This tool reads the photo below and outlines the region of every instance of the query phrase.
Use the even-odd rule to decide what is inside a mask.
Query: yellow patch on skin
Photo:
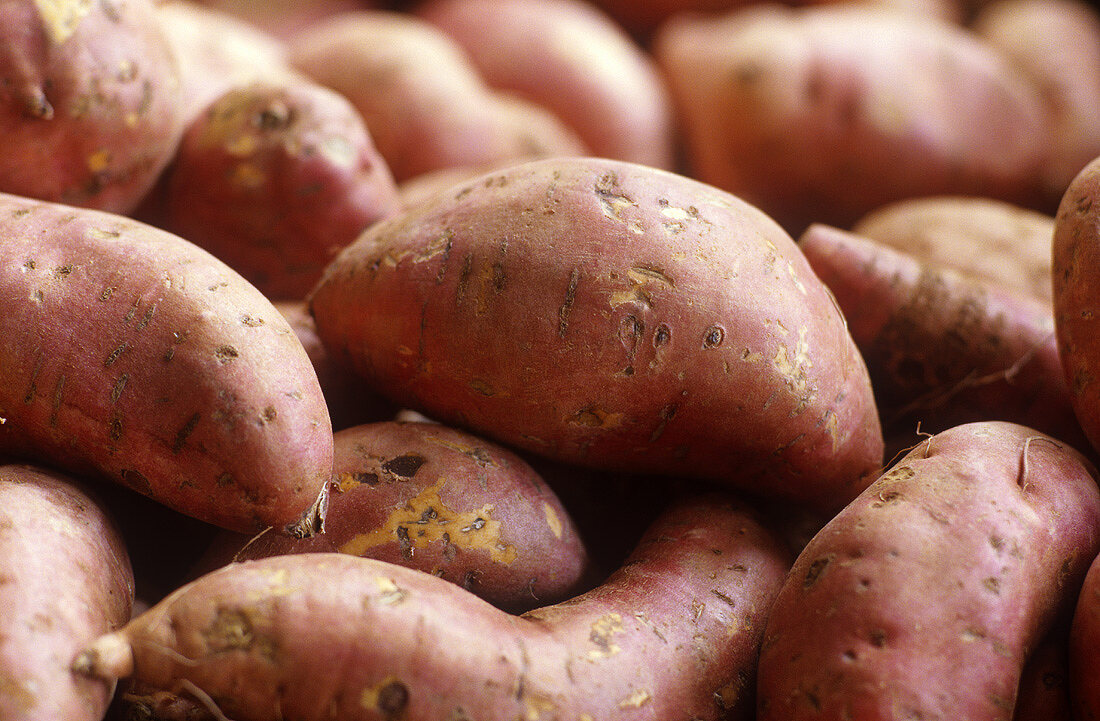
[[[493,505],[487,504],[478,509],[461,513],[447,507],[441,498],[440,492],[447,481],[441,477],[433,486],[424,489],[402,507],[395,509],[382,525],[368,532],[356,535],[337,549],[342,553],[361,556],[371,548],[390,543],[403,542],[415,549],[428,547],[431,543],[442,541],[463,549],[487,549],[493,562],[511,566],[519,554],[514,546],[504,543],[501,538],[501,522],[492,518]]]
[[[553,507],[548,502],[543,502],[543,509],[548,524],[557,539],[561,539],[562,535],[563,526],[560,518]]]
[[[838,423],[838,416],[830,410],[826,412],[825,430],[832,442],[832,452],[834,455],[838,452],[840,443]]]
[[[530,693],[525,691],[523,694],[523,703],[526,708],[526,712],[525,716],[528,721],[539,721],[543,716],[543,714],[553,714],[558,708],[556,704],[549,698],[541,695]]]
[[[93,5],[92,0],[35,0],[35,4],[41,17],[44,29],[52,42],[56,45],[61,45],[75,33],[81,22],[89,13]]]
[[[652,699],[652,695],[647,690],[639,689],[623,700],[619,702],[618,706],[623,709],[632,708],[640,708]]]
[[[773,364],[776,369],[783,377],[792,393],[799,398],[799,407],[795,413],[801,412],[813,397],[815,389],[812,385],[807,375],[807,369],[813,367],[806,338],[807,329],[804,327],[799,330],[799,339],[792,354],[787,346],[779,346],[773,359]]]
[[[110,150],[106,149],[101,149],[91,154],[87,159],[87,166],[89,170],[94,173],[101,173],[109,167],[112,157]]]
[[[589,640],[596,648],[588,650],[587,657],[591,660],[597,660],[610,657],[620,652],[621,648],[614,642],[614,634],[623,632],[622,617],[617,613],[610,613],[598,619],[592,624],[589,636]]]
[[[569,424],[592,428],[596,428],[605,430],[618,428],[622,426],[624,414],[619,412],[609,412],[597,407],[585,407],[568,419]]]
[[[394,605],[403,602],[407,597],[407,592],[402,589],[391,578],[379,576],[374,579],[379,592],[377,601],[384,605]]]
[[[255,153],[258,146],[258,140],[254,135],[248,134],[241,134],[227,140],[224,145],[225,151],[235,157],[247,157]]]
[[[7,698],[14,707],[13,710],[20,712],[29,712],[38,705],[38,696],[34,680],[23,681],[6,675],[0,675],[0,696]]]
[[[234,185],[245,188],[254,188],[259,187],[265,182],[266,177],[262,170],[250,163],[240,163],[234,169],[232,179]]]

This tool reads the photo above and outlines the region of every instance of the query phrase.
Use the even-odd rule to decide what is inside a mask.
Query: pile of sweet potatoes
[[[1100,10],[1079,0],[824,0],[808,4],[738,0],[283,0],[267,4],[229,0],[0,2],[0,581],[0,721],[714,721],[1095,721],[1100,708],[1100,258]]]

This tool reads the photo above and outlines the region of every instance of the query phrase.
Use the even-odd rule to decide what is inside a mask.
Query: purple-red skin
[[[253,540],[235,533],[221,537],[200,565],[206,571],[229,563],[280,555],[322,552],[342,552],[417,569],[457,584],[497,606],[515,612],[558,601],[577,593],[591,570],[588,555],[567,510],[538,474],[515,453],[469,434],[432,423],[382,422],[351,427],[335,434],[333,475],[325,533],[304,540],[268,533]]]
[[[486,175],[372,227],[333,262],[309,300],[322,342],[402,406],[418,409],[433,419],[558,460],[593,467],[708,478],[758,494],[801,499],[834,509],[854,497],[878,473],[882,460],[881,430],[866,370],[838,309],[789,236],[763,213],[733,196],[683,176],[619,161],[582,158],[541,160]]]
[[[993,419],[1025,424],[1083,451],[1090,448],[1074,413],[1069,389],[1061,369],[1050,306],[1042,299],[906,253],[855,234],[815,223],[799,238],[799,245],[817,274],[832,291],[867,364],[887,434],[912,432],[919,421],[922,431],[932,434],[962,423]]]
[[[183,111],[179,74],[174,55],[156,17],[155,5],[149,0],[130,0],[126,2],[48,3],[15,0],[0,5],[0,133],[5,147],[0,157],[0,192],[122,213],[133,211],[168,163],[182,133]],[[51,8],[49,14],[41,14],[39,8]]]
[[[1076,416],[1094,449],[1100,450],[1100,326],[1096,323],[1100,315],[1100,285],[1097,281],[1097,269],[1100,265],[1100,203],[1096,202],[1100,184],[1100,158],[1088,164],[1074,179],[1066,190],[1055,218],[1055,229],[1052,247],[1053,305],[1058,348]]]
[[[82,647],[103,634],[116,631],[129,621],[134,597],[134,580],[127,552],[119,532],[98,501],[88,495],[82,482],[51,470],[27,465],[4,465],[0,467],[0,613],[0,717],[10,721],[99,721],[107,708],[115,684],[73,674],[70,670],[71,659]]]
[[[652,58],[607,15],[583,0],[437,0],[416,6],[416,14],[437,26],[460,44],[489,86],[514,93],[549,109],[576,132],[592,155],[672,169],[675,160],[672,101]]]
[[[454,719],[554,718],[651,720],[728,718],[751,693],[759,640],[770,604],[790,565],[786,550],[742,505],[717,496],[687,502],[665,513],[647,532],[626,564],[599,587],[563,603],[516,616],[506,614],[455,585],[417,571],[343,554],[306,554],[239,563],[214,572],[181,589],[116,634],[101,637],[75,660],[75,668],[100,676],[132,675],[139,683],[193,698],[196,688],[235,721],[299,720]]]
[[[164,227],[215,254],[273,300],[303,300],[333,257],[372,223],[397,212],[400,206],[392,173],[374,146],[359,113],[338,93],[306,80],[277,83],[258,82],[231,89],[208,106],[207,110],[188,127],[165,181]]]
[[[111,479],[203,521],[244,532],[270,527],[309,534],[323,517],[323,490],[331,475],[332,433],[325,403],[309,358],[284,318],[266,298],[223,263],[184,239],[121,216],[0,194],[0,231],[4,252],[0,270],[0,408],[0,452]]]
[[[800,554],[770,614],[759,666],[758,721],[926,718],[1011,719],[1023,667],[1067,602],[1074,598],[1100,545],[1100,498],[1094,468],[1075,451],[1031,429],[998,421],[961,425],[925,440],[824,526]]]
[[[1100,676],[1096,673],[1100,665],[1100,559],[1094,559],[1088,571],[1076,603],[1069,640],[1069,691],[1072,701],[1075,721],[1095,721],[1100,718]]]

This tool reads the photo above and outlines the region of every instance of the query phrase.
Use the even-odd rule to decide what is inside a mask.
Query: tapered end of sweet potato
[[[124,678],[132,675],[134,668],[133,650],[126,636],[121,631],[100,636],[77,655],[72,663],[71,668],[74,673],[109,680]]]
[[[313,505],[298,520],[284,527],[284,533],[297,538],[308,538],[324,532],[325,519],[327,515],[329,503],[329,484],[325,483]]]

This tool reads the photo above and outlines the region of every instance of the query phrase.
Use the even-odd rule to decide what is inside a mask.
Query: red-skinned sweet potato
[[[1100,496],[1093,467],[1076,452],[1029,428],[989,421],[959,426],[925,440],[827,524],[800,554],[770,614],[759,665],[759,721],[926,718],[1011,719],[1023,666],[1065,603],[1075,598],[1089,564],[1100,547]]]
[[[927,264],[952,268],[965,274],[1048,301],[1051,297],[1051,246],[1054,230],[1054,216],[994,199],[962,196],[935,196],[902,200],[873,210],[859,219],[851,228],[853,233],[903,252]]]
[[[1100,331],[1096,325],[1100,314],[1100,287],[1096,270],[1100,265],[1100,203],[1096,202],[1100,187],[1100,157],[1081,170],[1066,191],[1056,216],[1052,253],[1054,319],[1060,356],[1077,418],[1094,448],[1100,449]]]
[[[116,215],[0,194],[0,419],[0,451],[110,478],[209,523],[245,531],[270,526],[310,534],[323,517],[323,490],[331,474],[332,434],[325,403],[309,358],[282,315],[253,287],[210,254],[176,236]]]
[[[115,684],[73,675],[69,667],[74,654],[97,637],[121,628],[130,618],[134,594],[134,581],[127,553],[117,529],[97,500],[89,496],[77,480],[55,472],[30,466],[0,465],[0,609],[0,717],[8,721],[100,721],[107,707]]]
[[[292,65],[318,82],[346,96],[361,113],[377,148],[399,182],[428,171],[457,166],[479,166],[532,155],[571,155],[584,153],[584,146],[564,124],[544,108],[513,97],[509,99],[491,91],[458,44],[433,25],[412,15],[380,11],[362,11],[341,14],[317,23],[288,39],[288,50]],[[524,105],[522,122],[517,121],[517,105]]]
[[[417,569],[457,584],[497,606],[515,611],[559,601],[577,592],[579,583],[588,582],[589,560],[574,523],[553,492],[526,462],[506,449],[465,433],[433,423],[382,422],[349,428],[335,434],[333,475],[325,533],[302,540],[268,533],[254,539],[233,533],[217,540],[199,566],[205,572],[229,563],[280,555],[337,551]]]
[[[237,721],[403,718],[407,720],[527,718],[624,719],[725,718],[751,694],[758,643],[771,601],[789,566],[786,551],[741,505],[713,497],[688,502],[664,514],[652,527],[625,565],[602,585],[582,596],[517,617],[507,615],[454,585],[416,571],[343,554],[308,554],[241,563],[211,573],[186,586],[115,634],[101,637],[75,660],[78,670],[107,677],[130,676],[154,688],[193,699],[197,692]]]
[[[1043,206],[1053,212],[1067,187],[1077,173],[1100,153],[1100,14],[1096,5],[1079,0],[998,0],[983,4],[970,26],[979,36],[1005,54],[1040,90],[1049,112],[1049,132],[1053,139],[1053,150],[1042,176]]]
[[[685,133],[690,175],[746,198],[797,235],[812,221],[846,227],[866,212],[899,199],[941,194],[978,195],[1029,206],[1038,198],[1038,177],[1052,149],[1046,108],[1038,91],[1006,58],[957,25],[856,2],[793,10],[767,3],[716,18],[681,17],[666,23],[655,43],[655,52],[668,77]]]
[[[0,191],[57,202],[124,213],[134,209],[170,159],[182,131],[183,113],[179,76],[175,58],[157,20],[154,4],[149,0],[118,2],[37,2],[17,0],[0,5],[0,133],[5,147],[0,155]]]
[[[1075,721],[1095,721],[1100,718],[1100,676],[1095,672],[1100,666],[1100,558],[1093,560],[1076,603],[1069,643],[1069,690]]]
[[[814,224],[799,238],[799,245],[819,277],[831,289],[847,319],[852,336],[866,361],[887,435],[911,432],[918,424],[926,432],[934,433],[962,423],[993,419],[1025,424],[1080,449],[1089,445],[1075,416],[1069,388],[1062,373],[1050,307],[1043,301],[912,256],[829,226]]]
[[[611,18],[583,0],[437,0],[419,5],[415,12],[450,35],[462,46],[489,86],[514,93],[549,109],[576,132],[592,155],[672,169],[674,150],[672,101],[653,61]]]
[[[733,196],[693,180],[649,167],[602,159],[546,159],[490,173],[372,227],[336,259],[309,299],[320,337],[331,352],[348,361],[390,397],[437,420],[550,457],[581,465],[709,478],[756,493],[802,499],[835,509],[854,496],[881,468],[881,431],[865,368],[838,309],[789,236],[762,212]]]
[[[273,300],[302,300],[335,254],[371,224],[398,211],[399,202],[392,174],[374,146],[360,115],[344,97],[329,89],[304,79],[279,83],[255,83],[233,88],[217,99],[189,126],[164,181],[164,227],[213,253]]]

